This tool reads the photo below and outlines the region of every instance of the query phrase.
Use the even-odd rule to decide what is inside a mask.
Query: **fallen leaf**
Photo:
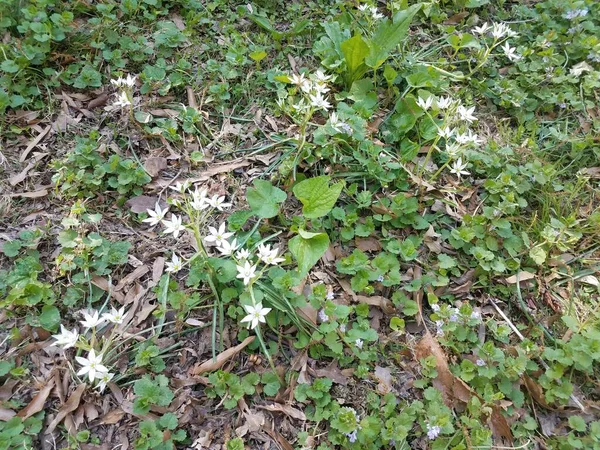
[[[48,381],[44,387],[35,395],[29,404],[16,414],[24,420],[30,417],[43,410],[44,410],[44,405],[47,399],[55,384],[53,375]]]
[[[228,349],[221,353],[213,360],[212,358],[206,361],[201,364],[194,367],[190,370],[190,375],[199,375],[206,372],[211,372],[219,369],[230,359],[236,355],[247,346],[255,340],[255,336],[248,336],[243,342],[236,346]]]
[[[384,395],[392,391],[392,380],[391,369],[377,366],[375,368],[374,376],[378,384],[377,389],[378,393]]]
[[[166,208],[166,202],[160,202],[157,196],[151,196],[141,195],[132,198],[128,200],[125,204],[132,212],[137,213],[145,213],[149,209],[154,210],[158,200],[161,208]]]
[[[239,161],[236,161],[224,164],[215,164],[205,171],[201,173],[198,177],[193,178],[182,181],[182,182],[187,181],[193,183],[201,182],[206,181],[218,174],[231,172],[235,169],[251,165],[251,161],[247,160],[243,160]]]
[[[167,159],[163,157],[149,157],[144,163],[144,167],[146,171],[150,176],[155,177],[163,170],[167,168]]]
[[[39,189],[41,190],[26,192],[16,193],[10,194],[10,197],[33,198],[39,198],[48,195],[48,190],[46,189]]]
[[[256,407],[262,409],[267,410],[273,412],[280,412],[285,414],[292,418],[303,421],[307,420],[305,414],[301,411],[293,407],[288,405],[284,405],[277,403],[272,404],[264,405],[256,405]]]
[[[114,424],[119,422],[125,414],[125,413],[121,408],[117,408],[110,411],[103,416],[100,420],[99,424],[106,425]]]
[[[51,125],[48,125],[45,129],[36,136],[28,145],[21,155],[19,159],[19,162],[24,162],[29,154],[42,140],[48,133],[51,129]]]
[[[542,387],[534,380],[526,374],[523,377],[523,381],[531,397],[540,405],[547,409],[554,409],[547,404],[543,391]]]
[[[20,183],[26,179],[29,171],[34,167],[35,167],[38,162],[49,154],[47,153],[38,153],[28,165],[19,173],[8,180],[11,185],[14,186]]]
[[[577,279],[578,282],[588,284],[594,286],[600,286],[600,282],[595,276],[591,275],[587,275]]]
[[[93,109],[97,107],[102,106],[108,102],[109,96],[105,93],[104,93],[94,99],[91,100],[88,104],[88,109]]]
[[[427,232],[424,235],[424,239],[423,241],[430,251],[437,254],[441,253],[442,249],[441,243],[439,239],[440,235],[434,229],[432,225],[430,225]]]
[[[519,283],[525,281],[535,278],[535,274],[527,271],[519,271],[518,273],[509,277],[505,279],[505,282],[509,284],[516,284],[518,278]]]
[[[371,237],[367,238],[355,238],[355,247],[364,252],[379,252],[382,248],[381,244],[379,240]]]
[[[145,265],[143,265],[138,267],[132,272],[127,275],[121,279],[115,288],[115,292],[120,291],[126,286],[130,284],[136,280],[140,278],[148,272],[149,272],[149,268]]]
[[[16,412],[11,409],[0,407],[0,421],[7,421],[9,420],[16,415]]]
[[[327,378],[338,384],[345,386],[348,384],[348,378],[340,369],[336,360],[332,360],[325,368],[319,369],[309,369],[309,373],[313,376],[320,378]]]
[[[165,261],[164,257],[157,257],[153,264],[152,279],[153,283],[156,284],[158,283],[162,275],[164,269]]]
[[[0,401],[4,401],[8,400],[12,397],[13,393],[13,389],[15,388],[18,383],[18,380],[14,379],[10,379],[5,382],[5,384],[0,387]]]
[[[81,401],[81,397],[87,386],[85,383],[79,385],[64,404],[60,408],[56,416],[48,426],[46,430],[45,429],[45,434],[51,434],[54,430],[63,420],[68,414],[74,411],[78,408]]]
[[[102,290],[111,294],[119,303],[123,304],[124,300],[124,295],[120,292],[115,292],[115,287],[109,283],[107,279],[96,275],[91,278],[91,283]]]
[[[384,313],[389,314],[394,314],[395,308],[391,300],[385,297],[376,295],[377,296],[370,296],[358,295],[354,298],[357,302],[367,304],[371,306],[375,306],[381,308]]]

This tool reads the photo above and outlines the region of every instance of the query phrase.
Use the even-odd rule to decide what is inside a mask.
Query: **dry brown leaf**
[[[165,261],[164,257],[157,257],[153,264],[152,279],[153,283],[156,284],[159,282],[160,278],[162,275],[164,269]]]
[[[256,405],[256,407],[262,409],[267,410],[273,412],[280,412],[285,414],[292,418],[297,420],[306,421],[306,417],[303,412],[289,405],[284,405],[277,403],[265,405]]]
[[[85,383],[79,385],[64,404],[60,408],[56,416],[52,422],[48,426],[44,434],[51,434],[54,430],[63,420],[68,414],[74,411],[79,407],[81,400],[82,395],[85,390],[87,386]]]
[[[112,410],[107,413],[101,418],[99,423],[104,425],[108,425],[118,423],[122,418],[125,414],[125,413],[121,408],[117,408]]]
[[[294,448],[279,432],[274,430],[272,424],[267,421],[263,426],[262,429],[265,432],[284,450],[294,450]]]
[[[544,396],[542,387],[534,380],[532,378],[525,374],[523,378],[524,383],[529,393],[534,400],[540,405],[547,409],[553,410],[555,409],[548,405],[546,401]]]
[[[0,407],[0,421],[7,421],[9,420],[16,415],[16,412],[11,409]]]
[[[130,284],[144,275],[149,272],[149,268],[145,265],[143,265],[138,267],[132,272],[127,275],[121,279],[115,288],[115,292],[120,291],[126,286]]]
[[[336,360],[332,360],[325,368],[321,369],[309,369],[309,373],[313,376],[320,378],[327,378],[338,384],[345,386],[348,384],[348,378],[340,369]]]
[[[12,397],[13,393],[13,389],[15,388],[18,383],[18,380],[14,379],[10,379],[5,382],[5,384],[0,387],[0,401],[4,401],[8,400]]]
[[[391,300],[385,297],[381,296],[370,296],[358,295],[353,299],[357,302],[367,304],[371,306],[375,306],[381,308],[384,313],[389,314],[393,314],[395,310],[394,306]]]
[[[91,100],[88,104],[88,109],[93,109],[97,107],[102,106],[108,102],[109,96],[105,93],[104,93],[94,99]]]
[[[423,292],[421,289],[417,289],[413,294],[413,300],[417,305],[418,309],[417,322],[418,325],[424,322],[422,308]],[[422,276],[422,270],[420,266],[416,265],[413,268],[413,280],[420,280]]]
[[[153,196],[140,195],[132,198],[128,200],[125,204],[132,212],[137,213],[145,213],[149,209],[154,210],[159,197]],[[162,209],[166,207],[166,203],[162,202],[158,202]]]
[[[120,292],[115,292],[115,287],[109,283],[107,279],[96,275],[91,278],[91,283],[102,290],[111,294],[119,303],[123,304],[124,300],[124,295]]]
[[[377,390],[380,394],[384,395],[392,391],[392,380],[391,369],[377,366],[375,368],[374,377],[378,383]]]
[[[163,157],[149,157],[144,163],[144,167],[146,171],[151,177],[155,177],[160,174],[161,171],[167,168],[167,159]]]
[[[38,198],[43,197],[48,195],[48,190],[46,189],[41,189],[35,191],[16,193],[10,194],[10,197],[33,198]]]
[[[44,405],[53,388],[55,384],[53,375],[47,382],[45,386],[35,395],[29,404],[16,414],[24,420],[36,414],[44,409]]]
[[[209,180],[212,177],[218,174],[232,172],[233,170],[251,165],[251,161],[247,160],[242,160],[238,161],[235,161],[224,164],[216,164],[212,166],[197,177],[190,179],[184,181],[195,183]]]
[[[194,367],[190,370],[190,375],[199,375],[206,372],[211,372],[220,369],[223,365],[223,364],[236,355],[247,346],[255,340],[255,336],[248,336],[243,342],[236,346],[228,349],[218,355],[214,361],[212,358],[206,361],[201,364]]]
[[[535,274],[528,271],[520,271],[516,274],[506,278],[505,282],[509,284],[516,284],[518,278],[519,283],[525,281],[535,278]]]
[[[423,241],[430,251],[437,254],[441,253],[442,249],[441,243],[439,239],[440,234],[436,233],[432,225],[430,225],[427,232],[424,235],[424,241]]]
[[[382,248],[381,244],[379,240],[371,237],[367,238],[355,238],[355,247],[364,252],[379,252]]]
[[[28,145],[21,155],[19,159],[19,162],[24,162],[29,154],[42,140],[49,132],[51,130],[51,126],[49,124],[45,129],[36,136]]]
[[[26,179],[29,171],[34,167],[35,167],[38,162],[49,154],[47,153],[36,153],[32,161],[19,173],[8,180],[11,185],[14,186],[20,183]]]

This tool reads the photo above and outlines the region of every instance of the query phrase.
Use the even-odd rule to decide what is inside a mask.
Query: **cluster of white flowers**
[[[117,98],[113,105],[117,107],[122,108],[130,107],[132,104],[132,92],[135,85],[136,77],[129,74],[124,78],[120,77],[116,79],[111,79],[110,83],[121,90],[116,94]]]
[[[97,329],[107,323],[118,324],[122,324],[124,320],[126,312],[124,307],[117,309],[112,307],[110,312],[101,314],[96,310],[88,311],[83,313],[83,318],[80,322],[84,329],[84,333],[80,334],[76,327],[72,330],[67,329],[61,324],[61,333],[52,336],[55,340],[55,345],[62,347],[64,350],[81,347],[86,349],[90,347],[90,343],[85,335],[88,331]],[[91,348],[86,357],[76,356],[75,359],[81,367],[76,375],[82,376],[86,375],[91,383],[97,382],[97,387],[101,393],[114,376],[103,363],[103,353],[97,353],[95,349]]]
[[[370,15],[374,20],[378,20],[382,19],[386,16],[378,11],[378,10],[375,6],[371,6],[366,4],[363,4],[358,6],[358,10],[366,14],[370,14]]]
[[[306,77],[304,73],[298,75],[294,74],[289,77],[291,83],[298,87],[305,97],[297,102],[293,106],[296,111],[303,112],[311,108],[318,109],[322,109],[326,111],[332,108],[325,94],[331,90],[326,84],[333,79],[332,75],[326,75],[323,71],[319,70],[312,74]],[[283,100],[279,98],[278,102],[282,108]]]
[[[494,44],[498,43],[504,39],[506,39],[519,36],[516,32],[512,31],[509,26],[503,23],[494,23],[490,25],[486,22],[484,24],[478,27],[474,27],[472,31],[476,34],[483,35],[490,34],[494,39]],[[505,42],[503,46],[501,47],[506,57],[511,61],[519,61],[522,57],[516,53],[516,48],[510,46],[508,42]]]
[[[450,168],[450,172],[454,174],[459,178],[464,175],[471,175],[466,169],[468,165],[463,153],[468,147],[481,145],[483,141],[478,135],[467,127],[479,119],[474,115],[475,111],[475,106],[468,107],[463,105],[459,99],[453,99],[449,96],[436,98],[435,96],[431,95],[426,98],[419,97],[416,101],[417,105],[423,110],[429,114],[429,110],[435,109],[436,113],[443,115],[444,121],[442,125],[438,127],[438,135],[445,140],[445,146],[444,151],[453,162]]]
[[[444,332],[443,328],[446,322],[452,322],[456,323],[460,321],[465,324],[470,320],[480,322],[482,317],[480,311],[472,311],[470,315],[465,315],[461,312],[459,308],[455,307],[449,308],[444,305],[444,309],[442,317],[447,317],[447,319],[439,319],[435,321],[437,336],[443,336]],[[439,304],[432,304],[431,307],[434,312],[439,313],[442,309]]]

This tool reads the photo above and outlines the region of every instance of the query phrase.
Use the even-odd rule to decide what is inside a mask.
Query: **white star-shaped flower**
[[[228,256],[232,255],[238,247],[236,238],[235,240],[234,238],[231,242],[225,240],[221,242],[221,243],[217,248],[219,252],[223,255]]]
[[[215,195],[212,198],[207,200],[210,205],[211,206],[216,209],[220,211],[223,211],[224,209],[233,206],[229,203],[225,203],[225,196],[221,196]]]
[[[472,123],[472,122],[477,120],[477,119],[473,114],[475,110],[475,107],[467,108],[461,105],[457,108],[457,112],[462,120],[469,122],[467,123]]]
[[[245,263],[243,266],[239,265],[236,266],[238,273],[237,278],[243,279],[244,285],[248,285],[254,276],[255,278],[257,266],[256,265],[252,265],[249,261],[245,261]]]
[[[314,75],[315,80],[321,83],[326,83],[332,80],[333,79],[333,75],[326,75],[323,71],[319,70],[317,70]]]
[[[103,318],[99,317],[99,312],[93,309],[90,313],[86,312],[83,313],[84,318],[85,319],[79,322],[84,326],[84,328],[88,329],[96,327],[104,322]]]
[[[190,188],[191,184],[191,183],[187,180],[182,183],[181,182],[177,182],[174,186],[169,186],[169,188],[175,191],[180,193],[184,193]]]
[[[171,261],[166,263],[166,271],[170,273],[175,273],[182,269],[183,267],[183,261],[174,253],[173,253]]]
[[[470,175],[470,172],[469,172],[465,170],[467,166],[467,162],[463,163],[462,158],[458,158],[453,164],[450,170],[450,172],[455,174],[460,179],[462,175]]]
[[[482,35],[488,32],[491,28],[491,26],[486,22],[484,22],[481,26],[472,28],[473,33]]]
[[[89,353],[87,358],[77,356],[75,359],[82,367],[76,375],[82,376],[87,374],[88,378],[92,382],[96,379],[97,375],[100,375],[106,372],[108,372],[108,368],[102,365],[103,354],[96,355],[94,349],[91,349]]]
[[[516,48],[510,46],[508,42],[507,42],[501,47],[506,57],[511,61],[517,61],[521,59],[520,55],[516,54]]]
[[[241,320],[241,322],[249,322],[249,329],[253,329],[260,323],[265,323],[265,317],[271,310],[271,308],[263,308],[261,303],[259,303],[255,306],[251,305],[244,305],[244,308],[248,314],[248,315]]]
[[[446,127],[438,129],[438,133],[440,137],[447,139],[451,137],[455,133],[455,129],[454,129],[447,126]]]
[[[226,226],[225,222],[220,224],[218,229],[214,227],[210,226],[208,227],[210,234],[203,239],[207,242],[212,243],[218,246],[221,246],[222,242],[226,241],[229,238],[235,234],[231,232],[226,232]]]
[[[440,97],[436,102],[437,107],[442,110],[449,108],[452,105],[453,101],[449,96],[445,97]]]
[[[426,99],[422,99],[424,98],[419,97],[416,102],[419,107],[424,110],[428,110],[432,105],[434,100],[433,96],[430,96]]]
[[[208,191],[204,188],[200,189],[196,188],[192,195],[192,200],[191,205],[194,210],[201,211],[207,209],[210,205],[207,197]]]
[[[98,375],[100,375],[99,381],[97,386],[98,390],[102,393],[105,389],[114,376],[115,375],[109,372],[102,372]]]
[[[116,308],[112,307],[110,313],[105,313],[102,315],[103,319],[115,324],[122,324],[125,316],[125,308],[124,306],[117,310]]]
[[[331,108],[332,106],[327,100],[321,93],[317,93],[314,95],[309,95],[309,98],[312,106],[316,108],[321,108],[327,110]]]
[[[143,220],[144,223],[148,223],[152,226],[159,224],[164,218],[169,209],[168,207],[163,210],[160,206],[158,202],[157,202],[154,210],[148,209],[147,212],[150,217]]]
[[[185,230],[185,228],[182,223],[182,219],[175,214],[171,214],[171,220],[163,220],[162,222],[165,227],[164,234],[173,234],[174,237],[177,238],[181,232]]]
[[[126,92],[123,91],[118,94],[117,95],[117,99],[113,104],[113,105],[118,107],[123,108],[130,106],[132,104]]]
[[[240,249],[235,255],[238,260],[249,260],[251,257],[250,252],[246,249]]]
[[[67,330],[61,323],[61,333],[56,335],[51,336],[56,340],[55,344],[61,346],[64,350],[75,347],[79,337],[79,332],[75,329],[72,331]]]

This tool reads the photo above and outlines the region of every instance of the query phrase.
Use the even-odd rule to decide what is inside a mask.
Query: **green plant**
[[[186,433],[183,429],[176,430],[178,423],[176,416],[172,413],[166,413],[157,420],[146,420],[139,423],[139,432],[140,436],[135,440],[134,446],[135,450],[171,450],[180,442],[186,440]]]
[[[150,181],[150,177],[139,163],[131,159],[124,159],[117,154],[106,155],[107,147],[98,143],[98,136],[97,132],[92,132],[89,138],[79,138],[75,147],[64,159],[54,161],[53,166],[56,170],[53,180],[60,191],[69,197],[84,198],[92,197],[112,191],[116,192],[119,196],[140,195],[142,186]]]
[[[42,430],[44,413],[42,412],[24,420],[17,416],[13,417],[6,421],[0,421],[0,448],[3,450],[34,449],[34,441],[39,432]]]
[[[174,393],[168,388],[169,380],[163,375],[158,375],[153,378],[147,375],[146,375],[134,382],[134,391],[135,395],[134,406],[134,411],[138,414],[144,415],[148,413],[152,405],[163,406],[168,406],[174,398]]]

